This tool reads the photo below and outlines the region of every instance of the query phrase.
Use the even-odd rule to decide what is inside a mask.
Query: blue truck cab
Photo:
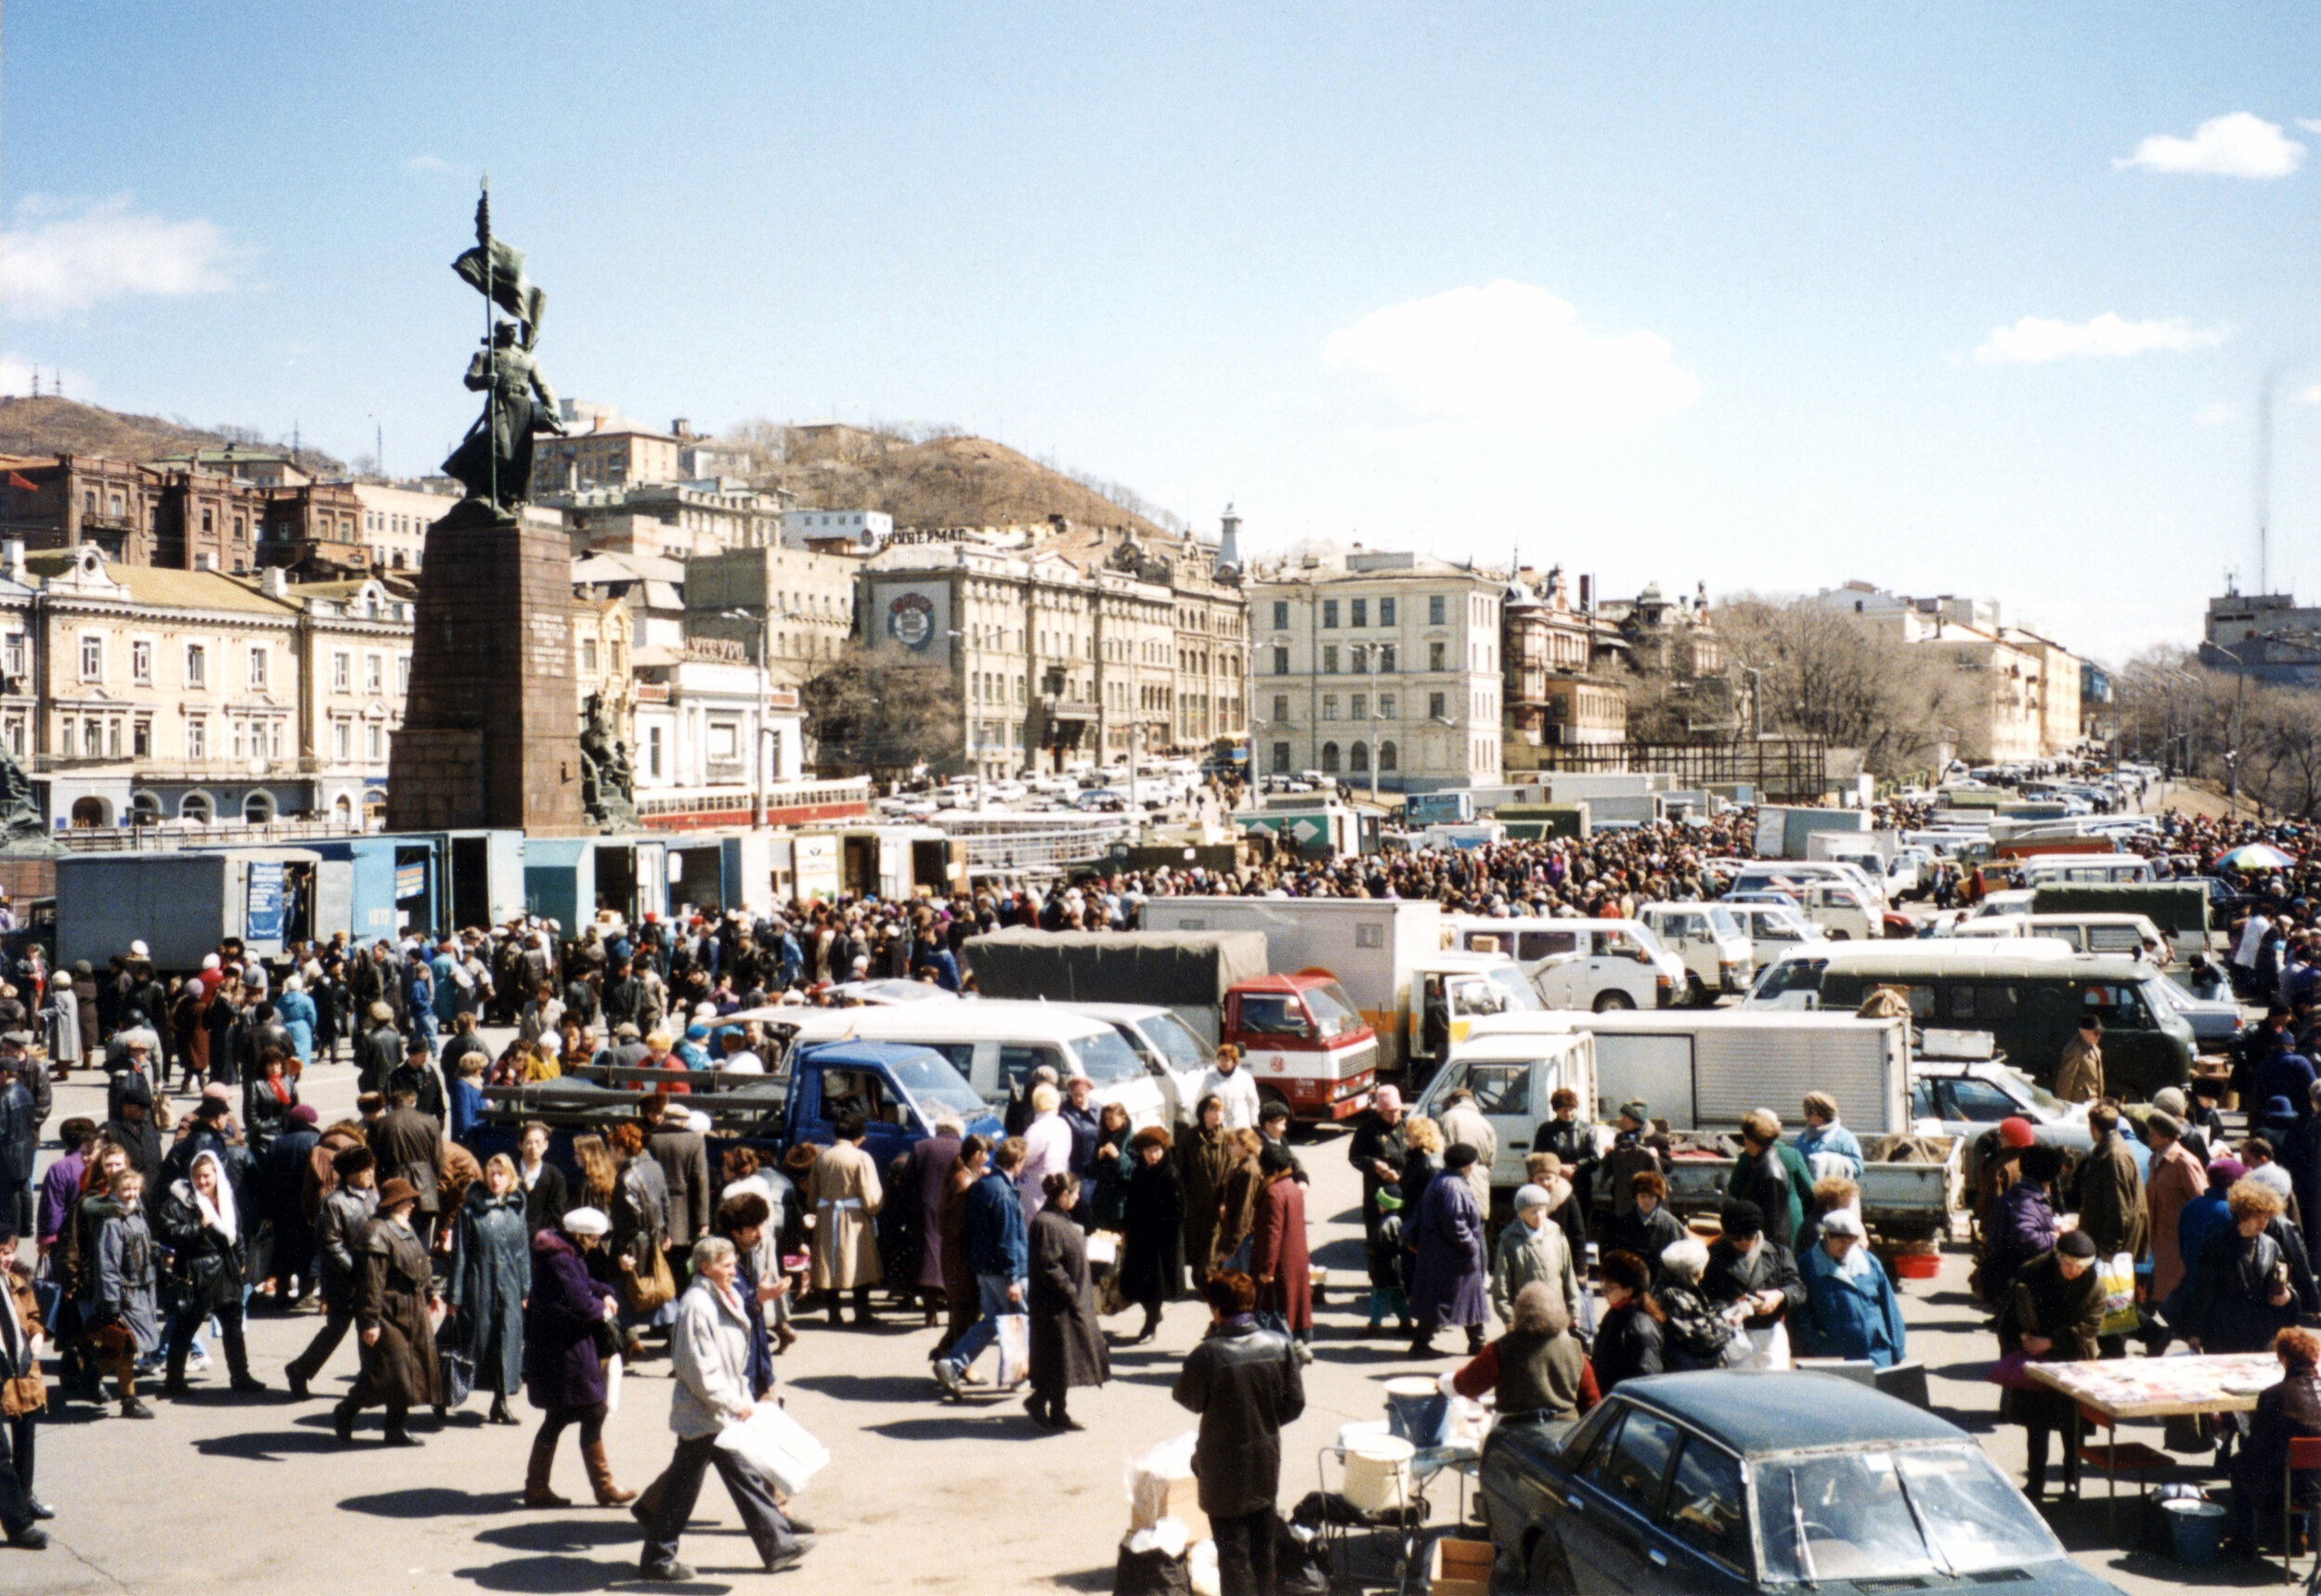
[[[937,1118],[955,1116],[968,1133],[999,1139],[1003,1126],[973,1087],[942,1055],[926,1046],[898,1043],[843,1040],[810,1045],[796,1050],[788,1063],[789,1087],[785,1105],[784,1144],[832,1144],[837,1117],[850,1110],[862,1113],[865,1128],[863,1148],[880,1169],[931,1134]]]

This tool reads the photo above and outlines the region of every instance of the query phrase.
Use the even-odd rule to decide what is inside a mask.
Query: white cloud
[[[32,392],[33,380],[36,375],[43,396],[56,393],[58,383],[61,381],[66,397],[85,401],[94,397],[95,384],[84,373],[73,369],[60,369],[49,364],[30,362],[19,355],[12,352],[0,354],[0,395],[10,396],[29,396]]]
[[[1578,327],[1575,306],[1539,288],[1503,279],[1377,310],[1329,336],[1322,354],[1355,416],[1367,423],[1395,429],[1429,428],[1581,434],[1632,427],[1683,410],[1699,400],[1699,380],[1674,365],[1669,342],[1649,331],[1598,338]]]
[[[2321,405],[2321,384],[2315,384],[2300,391],[2295,396],[2297,402],[2309,405]]]
[[[2321,119],[2296,118],[2298,126],[2305,131],[2321,134]]]
[[[2024,317],[2012,326],[1996,328],[1974,353],[1974,361],[1983,364],[2030,364],[2078,357],[2125,357],[2154,351],[2184,351],[2216,346],[2229,336],[2225,328],[2200,328],[2181,318],[2129,321],[2113,313],[2104,313],[2084,323],[2071,323],[2046,318]]]
[[[103,201],[68,203],[33,196],[18,206],[15,224],[0,234],[0,283],[8,315],[20,319],[53,319],[83,313],[104,301],[125,296],[175,297],[230,290],[235,285],[228,268],[239,253],[215,225],[201,218],[174,221],[130,210],[130,196],[123,194]]]
[[[2242,407],[2236,403],[2225,401],[2214,401],[2201,408],[2193,418],[2194,425],[2205,428],[2218,428],[2238,422],[2243,416]]]
[[[449,170],[449,163],[441,159],[429,154],[421,154],[408,159],[401,163],[405,170],[419,172],[437,172]]]
[[[2287,136],[2279,125],[2241,110],[2204,121],[2189,139],[2168,135],[2155,135],[2143,138],[2133,156],[2114,160],[2115,169],[2133,167],[2161,174],[2218,175],[2267,180],[2289,175],[2299,168],[2306,151],[2305,145]],[[2313,123],[2301,122],[2300,125],[2316,131]]]

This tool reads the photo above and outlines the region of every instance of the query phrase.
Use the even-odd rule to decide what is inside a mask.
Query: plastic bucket
[[[1415,1449],[1407,1440],[1388,1436],[1359,1441],[1345,1458],[1344,1496],[1356,1510],[1368,1514],[1398,1509],[1417,1496],[1410,1477],[1410,1464]]]
[[[1895,1256],[1893,1273],[1899,1278],[1919,1280],[1934,1279],[1939,1276],[1941,1262],[1939,1254],[1903,1253]]]
[[[1432,1378],[1405,1376],[1390,1379],[1383,1384],[1391,1434],[1422,1448],[1440,1445],[1449,1419],[1450,1400],[1440,1391],[1437,1382]]]
[[[2175,1561],[2188,1566],[2210,1566],[2218,1561],[2227,1514],[2222,1504],[2196,1499],[2169,1499],[2160,1504],[2168,1516]]]

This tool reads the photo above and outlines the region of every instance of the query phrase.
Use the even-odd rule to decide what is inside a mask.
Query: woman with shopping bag
[[[615,1290],[591,1277],[586,1260],[602,1247],[612,1224],[603,1210],[582,1206],[531,1237],[530,1291],[523,1305],[522,1362],[529,1401],[547,1415],[532,1447],[524,1497],[526,1507],[567,1508],[571,1503],[550,1487],[556,1449],[564,1429],[578,1424],[583,1459],[599,1505],[616,1506],[632,1499],[634,1493],[619,1490],[612,1476],[602,1434],[608,1411],[608,1370],[619,1306]]]
[[[1094,1288],[1082,1229],[1072,1216],[1078,1205],[1081,1183],[1069,1170],[1049,1173],[1043,1184],[1044,1206],[1030,1226],[1028,1359],[1031,1389],[1026,1404],[1036,1425],[1054,1432],[1083,1429],[1065,1410],[1070,1387],[1101,1385],[1109,1374],[1108,1349],[1096,1317]]]
[[[749,1307],[737,1291],[738,1252],[732,1241],[713,1235],[695,1243],[689,1257],[692,1282],[680,1299],[670,1343],[674,1391],[668,1421],[679,1440],[661,1483],[660,1495],[641,1557],[641,1577],[653,1581],[691,1580],[694,1573],[677,1560],[678,1542],[698,1499],[707,1471],[715,1466],[769,1574],[784,1571],[803,1562],[804,1551],[772,1497],[771,1484],[733,1450],[717,1445],[722,1431],[750,1420],[757,1408],[748,1388]]]

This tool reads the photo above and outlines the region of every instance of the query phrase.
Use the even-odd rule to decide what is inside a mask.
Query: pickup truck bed
[[[1949,1235],[1953,1216],[1964,1212],[1964,1138],[1944,1138],[1948,1152],[1940,1163],[1865,1162],[1861,1184],[1864,1223],[1888,1240],[1941,1239]],[[1733,1158],[1677,1156],[1666,1166],[1669,1203],[1680,1216],[1715,1215],[1723,1200],[1737,1160]]]

